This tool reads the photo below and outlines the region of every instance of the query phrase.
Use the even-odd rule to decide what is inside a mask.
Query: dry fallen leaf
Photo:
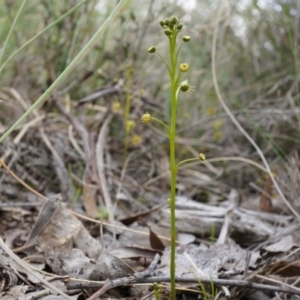
[[[151,246],[153,249],[160,250],[164,250],[165,248],[165,247],[161,240],[157,235],[145,221],[141,218],[139,218],[139,221],[140,223],[148,228],[150,233],[149,237]]]
[[[30,243],[34,243],[43,254],[46,262],[55,273],[61,275],[66,275],[77,278],[96,280],[102,280],[108,278],[118,278],[133,273],[133,270],[121,259],[104,250],[99,241],[93,238],[78,219],[69,211],[64,203],[63,203],[56,198],[48,200],[42,208],[37,222],[31,232],[35,233],[31,235]]]

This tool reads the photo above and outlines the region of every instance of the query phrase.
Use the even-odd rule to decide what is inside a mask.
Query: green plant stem
[[[178,48],[176,55],[176,61],[178,58],[178,56],[180,52],[181,48],[185,43],[183,41],[183,44],[182,42]]]
[[[37,108],[45,99],[47,99],[50,94],[62,81],[64,79],[71,73],[78,64],[91,50],[99,41],[100,37],[107,28],[112,21],[115,16],[122,11],[129,0],[121,0],[108,17],[100,27],[89,41],[67,67],[60,75],[44,93],[40,96],[36,102],[32,104],[28,110],[3,134],[0,139],[0,143],[2,143],[21,123],[25,120],[27,116],[31,114],[33,110]]]
[[[161,289],[159,284],[155,282],[154,284],[153,282],[153,289],[155,300],[160,300],[160,291]]]
[[[170,130],[168,126],[162,121],[154,117],[153,116],[151,120],[155,121],[162,125],[166,130],[168,134],[169,137],[170,135]]]
[[[11,55],[4,61],[0,68],[0,73],[1,73],[6,64],[19,53],[26,47],[31,43],[42,35],[48,30],[55,26],[56,25],[69,15],[71,14],[77,9],[84,4],[87,0],[83,0],[67,12],[60,17],[45,28],[37,34],[30,39],[23,45]],[[3,50],[2,54],[4,52]],[[1,59],[0,61],[1,63]]]
[[[186,159],[182,161],[177,164],[176,169],[178,170],[179,167],[184,164],[187,163],[195,161],[199,161],[199,158],[189,158],[191,159]]]
[[[8,43],[15,27],[20,16],[27,2],[27,0],[23,0],[23,1],[19,9],[15,18],[14,19],[13,23],[10,28],[9,32],[6,39],[2,50],[0,56],[0,66],[2,61],[4,54],[8,45]]]
[[[170,211],[171,215],[171,244],[170,267],[171,291],[171,299],[176,300],[175,270],[176,271],[175,259],[176,241],[176,221],[175,208],[176,186],[176,177],[177,169],[176,165],[175,148],[176,125],[177,103],[177,90],[176,69],[177,65],[176,52],[176,34],[173,33],[169,38],[170,46],[170,54],[171,66],[170,70],[171,88],[171,121],[169,138],[170,148],[170,158],[171,180]]]
[[[171,71],[167,63],[163,57],[157,52],[156,53],[160,58],[165,65],[168,70],[170,77],[171,75]]]

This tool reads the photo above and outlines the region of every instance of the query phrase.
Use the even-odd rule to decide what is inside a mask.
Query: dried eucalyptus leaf
[[[97,258],[97,255],[102,248],[100,242],[94,239],[83,226],[81,222],[69,211],[64,203],[58,201],[57,207],[51,218],[40,232],[36,239],[37,246],[43,251],[49,252],[50,249],[54,249],[59,252],[64,253],[68,250],[72,249],[73,247],[81,249],[88,257],[93,258]]]
[[[33,245],[35,242],[37,237],[51,219],[57,208],[59,203],[60,203],[61,197],[60,195],[57,195],[52,197],[47,201],[45,202],[43,206],[42,206],[35,224],[29,236],[29,238],[26,244],[27,245]]]
[[[107,278],[119,278],[133,273],[133,271],[124,261],[102,249],[100,242],[94,239],[83,226],[81,222],[68,210],[65,204],[59,201],[55,201],[55,205],[46,205],[42,208],[41,215],[47,216],[47,221],[37,230],[35,236],[36,244],[43,253],[47,263],[56,274],[65,275],[76,278],[98,280],[104,280]]]

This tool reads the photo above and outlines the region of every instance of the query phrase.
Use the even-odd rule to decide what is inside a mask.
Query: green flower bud
[[[174,26],[171,22],[170,25],[167,27],[173,31],[175,27],[175,24]]]
[[[170,23],[174,25],[176,25],[179,21],[179,19],[177,17],[173,16],[170,18]]]
[[[179,31],[183,28],[183,24],[179,23],[177,26],[177,30]]]
[[[144,113],[146,114],[143,114],[141,118],[141,122],[146,123],[146,124],[151,122],[152,116],[148,113]]]
[[[168,28],[164,30],[164,34],[168,36],[172,35],[172,30]]]
[[[148,48],[148,52],[151,53],[155,53],[156,51],[156,47],[154,46],[152,46]]]
[[[187,92],[190,88],[190,83],[189,85],[188,80],[186,80],[180,83],[180,90],[183,92]]]
[[[185,63],[183,63],[179,65],[179,68],[182,73],[183,71],[183,73],[188,71],[189,69],[189,64]]]
[[[165,26],[165,22],[166,21],[162,20],[161,19],[160,24],[163,28]]]
[[[190,36],[183,36],[182,39],[184,42],[189,42],[191,38]]]
[[[167,28],[170,24],[170,20],[167,18],[165,19],[164,20],[165,26],[167,26]]]
[[[199,155],[199,160],[204,161],[206,160],[206,158],[205,154],[201,153]]]

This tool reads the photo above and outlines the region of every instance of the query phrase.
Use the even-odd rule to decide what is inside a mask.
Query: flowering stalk
[[[171,244],[170,267],[171,291],[171,299],[176,300],[175,271],[176,231],[175,205],[176,187],[176,179],[178,166],[176,163],[175,149],[176,150],[175,140],[176,134],[176,125],[177,107],[179,92],[184,92],[191,91],[191,87],[187,80],[180,83],[179,82],[181,75],[189,70],[189,66],[187,63],[183,63],[178,66],[178,55],[183,44],[190,41],[190,36],[183,36],[181,45],[176,49],[176,43],[177,35],[183,26],[179,21],[177,17],[172,16],[172,17],[162,20],[160,23],[164,30],[164,34],[169,38],[169,50],[170,62],[168,63],[160,54],[156,52],[156,48],[152,45],[148,50],[149,53],[156,53],[165,65],[169,74],[171,85],[171,118],[169,126],[157,119],[152,117],[148,112],[144,114],[140,120],[144,123],[148,123],[151,121],[156,121],[165,127],[169,137],[170,165],[171,177],[170,184],[171,188],[170,197],[171,227]]]
[[[176,40],[177,32],[173,31],[171,36],[169,36],[170,51],[170,55],[171,65],[169,74],[171,82],[171,119],[169,139],[170,149],[170,156],[171,182],[170,204],[171,224],[171,236],[170,234],[171,242],[170,269],[171,289],[171,298],[175,300],[176,298],[175,271],[176,267],[175,263],[176,243],[176,221],[175,208],[176,186],[177,169],[176,166],[175,145],[176,127],[177,105],[178,95],[177,91],[178,87],[178,80],[176,78],[177,57],[176,56]]]
[[[130,120],[129,119],[129,115],[131,103],[131,90],[130,92],[131,86],[132,74],[133,70],[131,66],[128,66],[127,69],[126,80],[126,104],[124,114],[125,132],[124,151],[124,157],[123,162],[124,164],[127,157],[129,142],[129,136],[130,132],[135,126],[135,125],[134,121]]]

